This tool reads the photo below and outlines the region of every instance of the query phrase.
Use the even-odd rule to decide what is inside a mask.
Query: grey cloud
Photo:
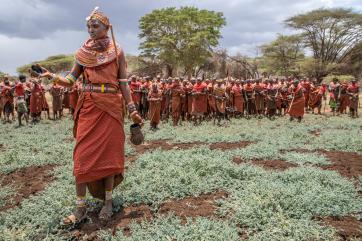
[[[282,21],[290,16],[321,7],[333,7],[337,6],[352,7],[362,12],[361,0],[227,0],[127,0],[15,0],[2,0],[1,8],[5,9],[0,16],[0,37],[5,35],[1,43],[0,50],[6,46],[11,46],[11,41],[15,40],[18,45],[12,48],[13,55],[20,56],[10,61],[5,59],[1,53],[0,58],[0,69],[14,73],[17,66],[28,63],[24,61],[46,58],[49,54],[68,53],[75,50],[84,40],[82,36],[86,36],[85,19],[96,5],[109,16],[114,27],[118,40],[122,45],[127,53],[137,54],[140,41],[137,37],[139,32],[138,25],[139,18],[155,9],[172,6],[194,6],[224,13],[228,24],[222,31],[223,37],[220,42],[220,47],[226,48],[235,53],[239,51],[243,54],[253,55],[255,48],[261,44],[271,41],[276,37],[276,33],[289,33],[293,30],[285,28]],[[40,53],[23,51],[36,42],[38,44],[42,42],[44,47]],[[63,42],[52,38],[67,38]],[[71,32],[83,33],[75,35],[72,39]],[[56,47],[51,43],[57,43]]]

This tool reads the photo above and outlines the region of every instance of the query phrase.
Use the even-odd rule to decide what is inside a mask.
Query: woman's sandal
[[[102,221],[109,221],[113,215],[113,211],[111,210],[109,210],[104,206],[101,210],[99,214],[99,219]]]
[[[87,211],[85,208],[84,212],[80,213],[80,212],[77,208],[77,210],[63,220],[63,225],[67,226],[80,224],[81,223],[87,218]]]

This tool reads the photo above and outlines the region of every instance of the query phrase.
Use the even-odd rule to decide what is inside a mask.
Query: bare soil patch
[[[362,174],[362,157],[360,154],[356,153],[345,152],[333,151],[320,151],[320,153],[322,153],[327,156],[328,160],[332,162],[332,165],[322,166],[321,168],[325,170],[333,170],[338,171],[341,175],[349,178],[353,178],[358,179]]]
[[[200,142],[196,141],[197,142],[183,143],[170,143],[166,142],[169,140],[153,140],[144,143],[140,145],[135,145],[131,144],[131,145],[135,150],[135,154],[130,154],[132,155],[127,156],[126,161],[131,162],[135,161],[138,157],[140,155],[149,151],[151,151],[160,148],[163,150],[181,149],[182,150],[193,148],[195,146],[206,144],[204,142]]]
[[[244,148],[249,145],[253,143],[249,141],[240,141],[238,142],[222,142],[214,143],[210,144],[209,148],[212,150],[218,149],[225,150],[235,149],[240,148]]]
[[[172,199],[165,201],[157,212],[153,212],[149,206],[145,204],[135,205],[123,208],[120,212],[115,214],[109,222],[104,223],[99,220],[97,212],[91,212],[88,214],[89,220],[85,223],[80,225],[77,229],[70,232],[69,235],[74,240],[98,240],[96,233],[99,229],[108,230],[113,234],[118,230],[122,230],[125,235],[131,235],[131,231],[129,225],[133,222],[151,221],[155,217],[159,215],[165,215],[171,212],[180,217],[184,220],[188,217],[211,217],[215,215],[214,213],[216,209],[215,200],[225,198],[227,197],[227,193],[221,191],[209,194],[203,194],[198,197],[186,197],[180,200]]]
[[[154,140],[143,143],[145,144],[139,145],[135,145],[131,144],[132,146],[135,150],[135,154],[130,154],[132,155],[127,156],[126,161],[131,162],[135,161],[138,157],[140,155],[149,151],[160,148],[162,150],[169,150],[176,149],[183,150],[190,149],[196,146],[208,144],[209,143],[198,141],[186,143],[169,143],[167,138],[163,140]],[[246,141],[240,141],[238,142],[219,142],[210,144],[209,147],[212,150],[219,149],[223,150],[227,150],[239,148],[243,148],[253,143],[254,142]]]
[[[355,217],[350,216],[346,216],[344,217],[330,217],[322,218],[321,221],[326,225],[334,227],[337,231],[340,237],[340,240],[349,240],[353,238],[357,239],[362,240],[362,221],[357,220]]]
[[[213,216],[216,209],[216,207],[214,203],[216,200],[225,198],[229,195],[225,192],[220,191],[215,193],[209,194],[204,194],[197,197],[187,197],[180,200],[171,199],[162,204],[159,210],[159,214],[166,214],[172,212],[178,216],[186,218],[187,217],[209,217]]]
[[[287,162],[282,160],[262,160],[256,159],[251,161],[254,165],[260,166],[267,170],[278,170],[283,171],[289,168],[297,167],[297,165],[292,163]],[[239,157],[234,157],[233,160],[234,163],[238,164],[245,163],[245,161]]]
[[[5,211],[12,208],[20,205],[23,200],[44,190],[49,183],[55,179],[51,172],[57,165],[51,164],[50,165],[38,166],[32,166],[20,169],[8,174],[0,174],[0,187],[10,186],[14,190],[14,194],[7,197],[6,204],[2,207],[0,207],[0,212]]]
[[[337,171],[341,175],[348,178],[353,179],[358,179],[362,174],[362,155],[353,152],[331,151],[322,150],[318,150],[312,151],[314,150],[298,149],[293,149],[289,151],[294,151],[302,153],[306,153],[317,152],[326,156],[331,163],[331,165],[318,166],[324,170],[332,170]]]

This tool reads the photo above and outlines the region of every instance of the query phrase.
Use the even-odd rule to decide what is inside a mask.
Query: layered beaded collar
[[[106,38],[95,40],[89,39],[83,44],[81,48],[77,50],[75,57],[77,62],[81,65],[85,67],[94,67],[109,63],[116,59],[116,53],[115,48],[112,41],[110,41],[109,37],[104,37]],[[120,48],[117,43],[117,52],[120,53]]]

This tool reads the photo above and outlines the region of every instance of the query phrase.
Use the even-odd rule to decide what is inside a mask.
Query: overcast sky
[[[16,74],[16,67],[57,54],[67,54],[74,53],[87,37],[86,25],[85,19],[95,6],[99,6],[101,10],[108,15],[115,30],[117,40],[128,54],[138,54],[139,38],[138,19],[154,9],[172,6],[193,6],[214,11],[223,12],[227,22],[227,26],[223,28],[222,33],[223,37],[220,42],[220,48],[226,48],[231,53],[238,53],[254,56],[258,54],[257,47],[274,39],[277,33],[287,33],[291,31],[282,24],[285,19],[294,15],[322,7],[343,7],[352,8],[356,11],[362,12],[362,0],[357,0],[97,0],[0,0],[0,70],[12,74]]]

